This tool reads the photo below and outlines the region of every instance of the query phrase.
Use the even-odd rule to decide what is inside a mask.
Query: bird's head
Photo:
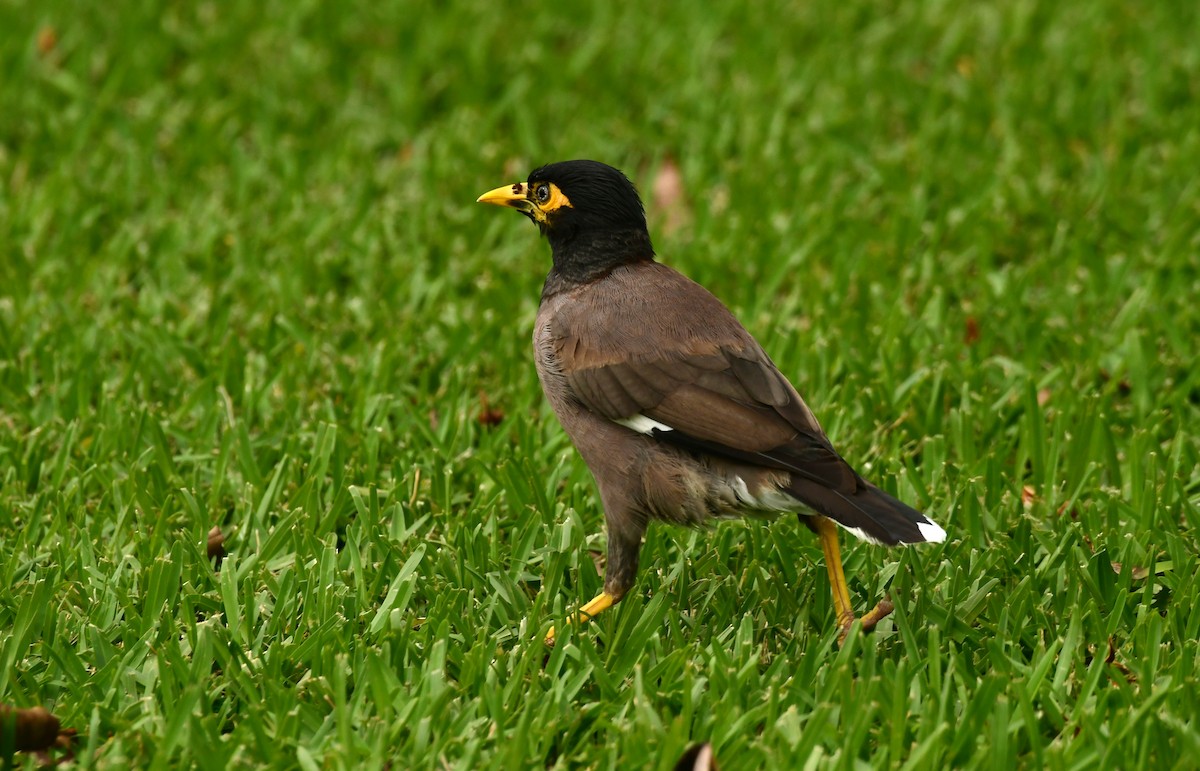
[[[514,208],[532,219],[550,242],[558,265],[560,258],[596,258],[600,247],[616,261],[625,261],[628,257],[612,247],[620,243],[637,245],[641,259],[652,256],[644,209],[635,187],[621,171],[603,163],[587,160],[573,160],[546,165],[534,170],[525,181],[497,188],[479,197],[478,202]]]

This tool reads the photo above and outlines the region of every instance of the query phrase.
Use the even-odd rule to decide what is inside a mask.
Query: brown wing
[[[566,381],[576,397],[587,408],[617,422],[641,415],[672,430],[652,429],[652,435],[664,441],[738,461],[789,471],[831,488],[851,492],[857,488],[856,475],[831,446],[824,434],[808,420],[810,413],[797,396],[756,390],[780,375],[770,362],[754,363],[728,352],[723,369],[709,369],[712,363],[707,357],[700,367],[682,357],[564,370]]]
[[[578,307],[558,309],[552,328],[558,362],[571,394],[588,409],[618,423],[640,415],[672,429],[653,429],[652,436],[673,444],[743,462],[789,471],[836,490],[855,491],[858,476],[833,449],[809,408],[761,348],[725,308],[702,287],[654,263],[655,273],[630,286],[609,280],[601,303],[591,302],[586,315]],[[670,299],[653,307],[635,307],[650,304],[665,293]],[[645,279],[653,280],[653,292],[646,290]]]

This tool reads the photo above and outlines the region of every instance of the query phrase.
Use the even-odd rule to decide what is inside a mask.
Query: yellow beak
[[[528,212],[534,208],[532,203],[526,196],[527,186],[523,183],[519,182],[514,184],[500,187],[485,193],[478,198],[477,202],[509,207],[517,209],[524,212]]]

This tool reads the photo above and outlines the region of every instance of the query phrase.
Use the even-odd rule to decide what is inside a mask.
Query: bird
[[[644,535],[651,521],[698,527],[724,518],[794,514],[817,535],[824,553],[841,643],[856,620],[840,556],[838,527],[868,542],[890,546],[944,541],[947,532],[926,516],[865,480],[835,449],[802,396],[730,310],[708,290],[657,259],[638,190],[621,170],[594,160],[571,160],[540,166],[523,181],[486,191],[477,202],[515,209],[533,221],[550,246],[552,264],[543,286],[533,334],[536,369],[545,397],[595,479],[607,526],[607,558],[602,592],[578,609],[571,621],[584,623],[622,600],[634,585]],[[886,597],[859,622],[868,630],[893,609]],[[552,626],[544,642],[553,646],[557,635]]]

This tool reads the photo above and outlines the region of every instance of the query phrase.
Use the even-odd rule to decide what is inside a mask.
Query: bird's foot
[[[861,618],[861,622],[863,630],[868,630],[873,629],[876,624],[894,611],[894,605],[890,599],[885,596],[876,606],[873,610]]]
[[[885,597],[868,613],[858,619],[864,632],[872,630],[878,622],[892,613],[894,609],[894,605],[890,599]],[[839,616],[839,626],[840,630],[838,640],[839,646],[844,645],[855,619],[854,613],[847,613]]]
[[[596,615],[612,606],[615,602],[614,596],[605,591],[600,594],[583,606],[573,622],[581,624],[591,620]],[[544,639],[544,644],[548,647],[553,647],[556,642],[556,636],[555,627],[552,626]]]

